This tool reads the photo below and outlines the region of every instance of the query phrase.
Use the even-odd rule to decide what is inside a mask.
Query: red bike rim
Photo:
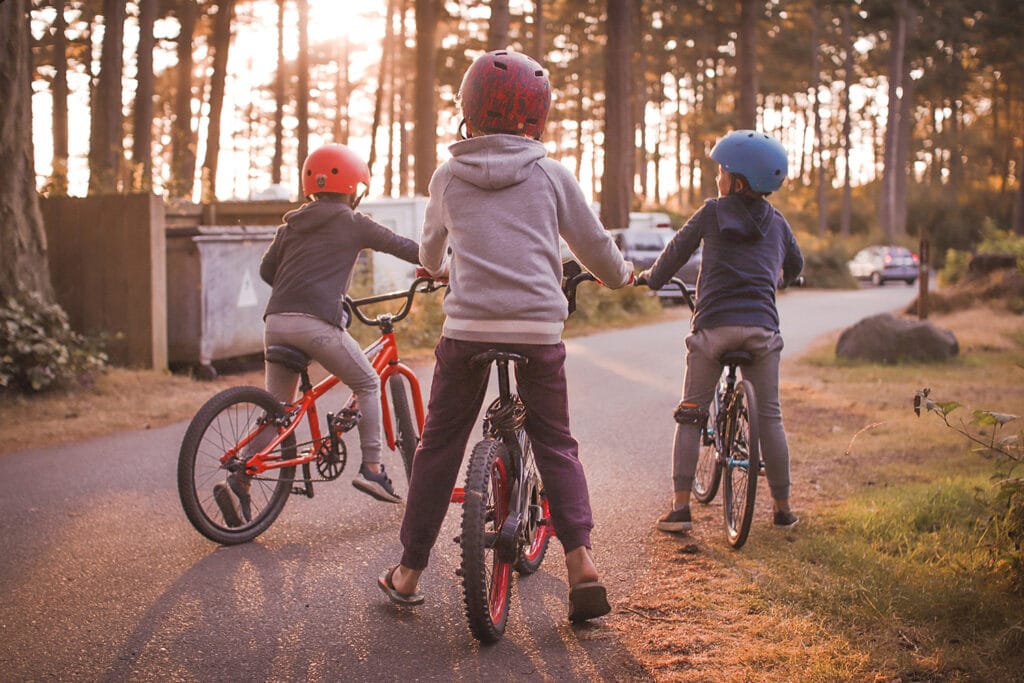
[[[499,623],[508,608],[509,585],[511,578],[512,566],[510,562],[501,560],[497,552],[493,552],[493,560],[491,576],[491,587],[489,593],[489,610],[492,623]],[[500,529],[508,514],[509,507],[508,502],[510,493],[508,485],[508,475],[505,463],[501,458],[495,458],[492,465],[491,478],[495,518],[494,522],[496,530]]]
[[[550,511],[548,501],[545,497],[542,501],[542,517],[545,523],[537,527],[533,542],[524,555],[527,562],[533,562],[540,555],[544,548],[548,538],[551,534],[550,519]]]

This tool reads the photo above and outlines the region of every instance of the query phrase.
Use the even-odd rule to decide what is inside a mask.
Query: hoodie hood
[[[328,199],[322,199],[304,204],[298,208],[286,213],[282,219],[293,229],[300,232],[315,230],[328,223],[338,216],[344,213],[352,213],[351,206],[341,201],[332,201]]]
[[[454,157],[448,163],[454,176],[479,188],[490,190],[500,189],[521,183],[529,177],[535,164],[546,156],[546,150],[542,143],[520,136],[504,134],[492,134],[460,141],[450,145],[449,150]]]
[[[735,195],[718,198],[716,202],[716,216],[719,228],[724,237],[732,241],[741,242],[755,241],[764,237],[771,224],[774,211],[769,203],[762,198],[750,199]]]

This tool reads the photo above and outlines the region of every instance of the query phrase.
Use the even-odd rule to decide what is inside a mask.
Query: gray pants
[[[288,345],[300,349],[347,385],[357,397],[362,417],[358,426],[363,463],[377,463],[381,461],[382,437],[380,379],[355,339],[344,330],[315,317],[302,314],[273,314],[266,317],[264,341],[265,345]],[[266,363],[266,389],[280,401],[289,402],[295,399],[299,376],[277,363]]]
[[[779,333],[760,327],[728,326],[697,331],[686,338],[687,352],[683,394],[683,400],[706,410],[710,404],[722,373],[722,366],[718,359],[726,351],[745,350],[755,358],[752,363],[741,368],[742,377],[751,382],[755,390],[758,407],[761,452],[772,497],[776,499],[788,499],[790,494],[790,462],[779,397],[779,363],[784,341]],[[675,491],[688,491],[692,485],[700,448],[700,425],[680,425],[676,427],[673,449],[673,483]]]

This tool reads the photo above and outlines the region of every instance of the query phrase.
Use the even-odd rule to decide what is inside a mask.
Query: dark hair
[[[332,192],[319,192],[312,195],[317,201],[337,202],[344,203],[350,203],[352,195],[351,194]]]
[[[730,176],[733,180],[731,182],[729,194],[737,194],[743,197],[752,199],[763,198],[771,194],[770,192],[758,192],[752,189],[749,180],[743,174],[730,172]],[[737,180],[742,183],[742,189],[737,190],[733,190],[733,185]]]

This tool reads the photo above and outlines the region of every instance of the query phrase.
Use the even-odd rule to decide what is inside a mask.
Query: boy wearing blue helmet
[[[656,522],[659,530],[684,533],[692,528],[689,500],[699,453],[702,416],[706,416],[723,368],[719,359],[726,351],[743,350],[754,356],[751,364],[743,366],[742,376],[753,383],[757,398],[762,451],[773,502],[775,527],[790,528],[799,520],[790,509],[789,453],[779,398],[779,361],[783,345],[775,299],[776,287],[792,282],[803,269],[803,258],[786,218],[764,198],[781,187],[788,170],[786,151],[778,141],[751,129],[729,132],[715,145],[710,157],[719,164],[718,198],[708,199],[667,245],[652,267],[636,278],[656,290],[662,288],[703,242],[702,266],[697,281],[696,308],[686,342],[686,366],[680,415],[693,414],[694,420],[678,419],[673,446],[673,476],[674,496],[672,509]]]

